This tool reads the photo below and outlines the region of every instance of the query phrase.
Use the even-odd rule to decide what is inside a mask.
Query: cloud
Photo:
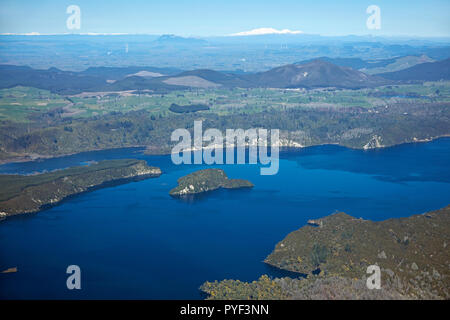
[[[279,34],[301,34],[304,32],[302,31],[294,31],[287,29],[279,30],[272,28],[259,28],[248,31],[246,31],[232,34],[229,36],[247,36],[258,35]]]
[[[0,35],[19,35],[32,36],[41,35],[40,33],[36,32],[31,32],[27,33],[1,33]]]
[[[87,33],[79,33],[79,35],[84,35],[99,36],[116,35],[130,35],[127,33],[99,33],[89,32]]]
[[[106,36],[125,35],[131,35],[128,33],[95,33],[91,32],[85,33],[44,33],[34,32],[30,32],[28,33],[0,33],[0,35],[5,36],[43,36],[64,35],[77,35],[98,36]]]

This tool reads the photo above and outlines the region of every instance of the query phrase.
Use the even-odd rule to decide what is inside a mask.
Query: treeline
[[[387,146],[414,141],[414,138],[423,139],[450,134],[450,103],[402,104],[370,109],[358,108],[325,109],[327,108],[271,110],[251,114],[243,113],[227,115],[219,115],[212,113],[202,113],[203,129],[216,128],[225,132],[226,129],[244,129],[255,128],[280,129],[283,137],[297,142],[305,146],[328,143],[333,143],[355,148],[362,148],[376,135],[382,138],[382,144]],[[9,122],[0,122],[0,159],[26,154],[61,155],[93,150],[137,146],[148,146],[157,153],[168,153],[174,143],[169,139],[174,129],[183,128],[193,131],[194,120],[198,120],[198,114],[192,113],[174,114],[156,117],[146,111],[142,110],[125,113],[113,113],[103,116],[96,116],[89,119],[62,119],[55,122],[43,122],[26,125]]]
[[[210,110],[209,106],[208,106],[204,104],[181,105],[179,105],[174,103],[173,102],[169,108],[169,110],[175,113],[188,113],[195,112],[199,111]]]

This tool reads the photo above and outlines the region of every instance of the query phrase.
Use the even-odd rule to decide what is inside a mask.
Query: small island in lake
[[[277,244],[273,252],[263,262],[280,269],[298,273],[300,278],[279,278],[271,279],[264,275],[258,280],[250,283],[234,280],[227,280],[204,283],[200,289],[209,295],[208,299],[450,299],[450,252],[448,246],[450,242],[450,205],[440,210],[412,216],[407,218],[396,218],[383,221],[372,221],[355,218],[341,212],[314,221],[287,236]],[[366,285],[366,280],[372,274],[367,272],[367,268],[373,265],[379,266],[381,273],[381,290],[369,290]]]
[[[131,159],[122,159],[120,160],[107,160],[85,166],[74,167],[45,173],[30,175],[0,175],[0,218],[19,214],[37,212],[49,206],[53,206],[67,197],[103,187],[133,181],[160,176],[161,172],[160,168],[148,166],[146,161]]]
[[[179,196],[197,194],[215,190],[222,188],[230,189],[251,188],[254,186],[250,181],[241,179],[228,179],[226,173],[221,169],[204,169],[192,173],[178,179],[178,186],[173,189],[168,193],[172,196]]]

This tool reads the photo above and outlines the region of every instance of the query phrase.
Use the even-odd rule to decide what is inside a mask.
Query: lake
[[[0,270],[18,266],[18,273],[0,274],[0,298],[29,299],[202,299],[198,288],[203,282],[226,279],[255,280],[263,274],[281,276],[286,274],[261,262],[287,234],[305,225],[307,220],[322,217],[337,211],[343,211],[355,217],[376,220],[408,216],[444,207],[450,203],[450,138],[443,138],[427,143],[407,144],[384,149],[366,151],[349,149],[332,145],[318,146],[280,153],[280,173],[272,176],[260,176],[259,165],[223,165],[217,166],[195,165],[173,165],[169,156],[146,156],[141,149],[123,149],[85,153],[40,161],[0,165],[0,173],[18,173],[25,174],[79,165],[92,160],[127,158],[145,159],[151,165],[160,167],[164,172],[160,177],[98,190],[73,197],[57,206],[38,213],[12,217],[0,222]],[[179,177],[206,167],[223,168],[229,177],[247,179],[256,184],[252,190],[218,190],[189,201],[171,198],[168,193]],[[81,269],[81,290],[67,290],[66,285],[66,267],[77,264]]]

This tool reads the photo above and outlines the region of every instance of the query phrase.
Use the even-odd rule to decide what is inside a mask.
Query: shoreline
[[[446,227],[450,216],[450,204],[435,210],[417,213],[404,217],[390,218],[379,221],[360,219],[342,212],[333,213],[317,219],[323,222],[318,228],[307,224],[290,232],[275,244],[273,250],[262,262],[271,269],[289,272],[289,276],[283,275],[269,278],[270,272],[260,274],[260,278],[252,281],[243,281],[238,279],[207,281],[200,286],[207,295],[207,299],[241,299],[250,293],[254,297],[258,297],[259,287],[269,284],[275,299],[299,299],[300,294],[306,293],[305,298],[318,293],[317,288],[337,293],[341,290],[357,294],[358,290],[365,289],[368,266],[378,265],[382,274],[384,294],[378,297],[383,299],[389,298],[388,292],[394,293],[394,297],[409,299],[449,299],[447,257],[443,250],[447,245],[448,231]],[[286,284],[292,280],[296,286],[279,286],[280,282]],[[359,291],[359,295],[378,291]],[[339,285],[336,279],[347,279]],[[299,283],[311,285],[303,288]],[[332,286],[323,286],[331,281]],[[421,281],[426,276],[427,283]],[[420,248],[423,255],[417,254]],[[358,287],[353,281],[360,282]],[[308,288],[309,293],[301,290]],[[378,296],[370,296],[372,300]]]
[[[144,148],[148,147],[144,145],[138,145],[136,146],[130,146],[111,148],[101,149],[103,148],[83,151],[58,155],[47,155],[33,154],[20,156],[15,158],[7,159],[0,160],[0,166],[7,164],[14,163],[33,162],[46,160],[66,157],[81,154],[83,153],[96,152],[123,149],[135,149]],[[33,155],[36,156],[37,157],[33,157]]]
[[[56,202],[44,204],[39,209],[32,211],[17,213],[12,214],[0,215],[0,223],[8,219],[8,220],[15,217],[23,217],[28,215],[30,216],[38,214],[45,211],[49,210],[62,204],[78,197],[98,190],[105,189],[130,183],[142,181],[148,179],[154,178],[158,178],[158,176],[148,175],[142,175],[144,176],[139,176],[127,178],[123,178],[112,181],[108,181],[98,185],[90,187],[83,191],[69,195]]]
[[[66,199],[71,197],[77,195],[108,187],[146,179],[159,177],[162,173],[161,169],[157,167],[149,166],[145,160],[125,159],[119,160],[110,160],[102,161],[87,168],[78,166],[32,176],[28,176],[2,175],[2,199],[0,199],[0,217],[5,218],[16,215],[40,212],[44,210],[57,205]],[[8,189],[8,183],[12,183],[11,179],[16,179],[19,177],[23,178],[20,181]]]
[[[132,146],[128,146],[102,149],[95,149],[72,153],[57,155],[48,155],[31,154],[9,159],[0,160],[0,166],[13,163],[36,162],[51,159],[61,158],[85,153],[116,150],[123,149],[145,149],[141,151],[143,155],[152,156],[160,155],[165,156],[171,155],[173,153],[161,151],[163,152],[146,153],[146,151],[149,146],[145,145],[136,145]],[[435,141],[439,139],[450,138],[450,134],[424,139],[416,139],[412,141],[391,145],[365,149],[364,147],[359,148],[342,145],[338,143],[323,143],[304,146],[279,146],[280,150],[280,153],[295,150],[301,150],[307,148],[321,146],[332,145],[354,150],[367,151],[381,150],[404,145],[413,144],[426,143]],[[206,146],[200,150],[208,150],[212,147]],[[187,150],[192,152],[199,151],[199,150]],[[247,149],[250,146],[246,145]]]

